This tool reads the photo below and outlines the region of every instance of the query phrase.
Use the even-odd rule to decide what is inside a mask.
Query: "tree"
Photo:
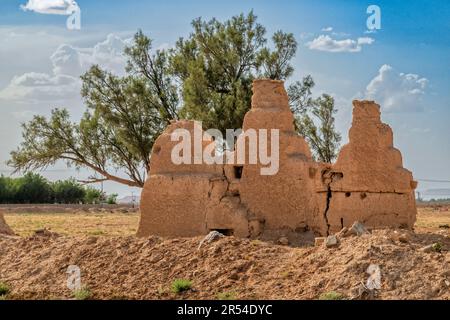
[[[335,121],[334,115],[336,112],[334,101],[332,97],[324,93],[322,96],[313,101],[312,100],[311,108],[302,114],[297,119],[299,132],[306,138],[310,145],[317,160],[324,162],[331,163],[337,156],[341,139],[341,135],[336,130],[334,125]],[[315,117],[315,119],[318,123],[317,126],[311,115]]]
[[[312,149],[314,158],[319,161],[330,163],[337,157],[341,140],[341,135],[336,131],[335,124],[335,120],[334,116],[337,112],[333,98],[326,94],[314,99],[312,95],[312,90],[315,84],[311,76],[306,76],[300,81],[295,82],[289,86],[287,91],[289,96],[291,109],[295,116],[295,124],[298,133],[304,137],[309,143]]]
[[[54,201],[57,203],[68,204],[75,204],[83,202],[86,194],[86,190],[78,183],[72,178],[72,179],[56,181],[52,185]]]
[[[106,195],[98,190],[91,187],[86,187],[80,184],[73,178],[54,182],[50,182],[39,174],[29,173],[22,177],[14,178],[0,176],[0,203],[37,203],[41,204],[48,203],[77,204],[83,202],[83,203],[96,204],[106,200]]]
[[[65,161],[67,165],[91,170],[96,174],[81,182],[90,183],[109,180],[130,186],[143,187],[150,165],[149,154],[156,138],[172,120],[182,118],[202,121],[204,129],[215,128],[221,130],[241,128],[244,116],[251,106],[252,82],[257,77],[286,80],[293,74],[294,69],[291,63],[297,49],[297,42],[292,34],[278,31],[272,36],[273,46],[267,46],[266,30],[257,20],[256,16],[251,12],[247,15],[241,14],[223,22],[216,20],[204,21],[200,18],[192,22],[193,31],[187,39],[180,38],[172,50],[152,50],[152,41],[140,31],[136,33],[133,44],[124,50],[128,61],[125,76],[120,77],[94,66],[81,77],[83,83],[81,93],[87,108],[80,122],[73,122],[66,109],[54,109],[50,117],[36,116],[28,123],[23,124],[23,141],[17,150],[12,152],[8,164],[18,171],[30,171],[54,165],[58,161]],[[288,88],[294,113],[301,116],[312,106],[311,88],[314,84],[311,77]],[[303,134],[310,134],[312,130],[302,130]]]
[[[103,193],[99,190],[92,187],[86,187],[85,190],[85,196],[83,200],[84,203],[87,204],[100,204],[101,202],[105,200],[105,194]]]
[[[23,125],[23,141],[17,151],[11,152],[11,160],[7,163],[19,171],[25,171],[37,169],[53,165],[59,160],[66,161],[67,165],[72,165],[78,168],[86,167],[100,174],[103,178],[90,177],[86,183],[110,180],[127,185],[142,187],[145,181],[145,176],[149,169],[149,154],[154,141],[164,128],[168,120],[161,116],[161,108],[155,101],[155,93],[151,91],[142,77],[136,76],[128,76],[120,78],[102,70],[97,66],[93,66],[82,78],[83,82],[82,95],[88,107],[80,123],[71,123],[68,111],[64,109],[54,109],[49,119],[42,116],[35,116],[30,122]],[[124,179],[115,173],[120,169],[129,177]]]
[[[17,183],[15,193],[15,203],[31,203],[35,204],[42,203],[51,203],[53,198],[53,192],[52,188],[50,184],[45,178],[40,175],[32,173],[27,173],[24,177],[18,178],[15,182]]]
[[[310,75],[308,75],[301,80],[303,81],[297,81],[289,86],[287,92],[289,97],[289,101],[292,112],[298,117],[304,115],[313,105],[312,90],[315,85],[314,81]]]
[[[264,71],[262,74],[264,78],[275,79],[287,79],[293,74],[294,69],[290,62],[296,53],[297,47],[297,43],[293,34],[291,33],[286,34],[281,31],[278,31],[273,35],[272,39],[275,45],[276,50],[271,52],[270,49],[266,48],[262,49],[259,58],[259,63],[262,67]]]
[[[256,77],[276,78],[284,80],[292,74],[293,68],[289,62],[295,54],[297,44],[292,34],[288,34],[278,31],[273,37],[275,48],[274,52],[266,47],[265,28],[256,22],[257,18],[251,11],[247,16],[243,14],[231,18],[223,23],[215,19],[204,21],[200,18],[193,21],[192,25],[194,30],[188,39],[181,38],[172,52],[171,61],[174,74],[179,78],[182,85],[183,106],[180,111],[180,117],[202,121],[204,129],[215,128],[221,130],[241,128],[244,116],[251,106],[252,88],[252,82]]]
[[[106,200],[107,204],[117,204],[117,200],[118,194],[115,193],[113,194],[108,195],[107,199]]]
[[[4,177],[2,174],[0,177],[0,203],[10,203],[14,202],[17,190],[17,185],[13,179],[8,177]]]
[[[125,48],[125,53],[129,58],[126,70],[130,75],[141,79],[142,83],[147,89],[145,99],[159,114],[157,118],[158,122],[170,123],[170,121],[178,118],[178,106],[179,102],[178,89],[174,76],[170,71],[169,57],[167,52],[163,50],[157,50],[155,54],[151,54],[152,44],[152,40],[145,36],[142,31],[138,31],[134,38],[134,45],[130,47]]]

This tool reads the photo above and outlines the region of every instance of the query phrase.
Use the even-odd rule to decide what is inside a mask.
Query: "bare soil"
[[[203,237],[180,239],[165,239],[157,237],[137,238],[130,236],[76,235],[61,235],[50,232],[42,232],[29,236],[0,236],[0,281],[8,284],[12,290],[6,299],[72,299],[74,294],[67,287],[67,269],[70,264],[80,266],[82,284],[91,291],[93,299],[215,299],[226,296],[238,299],[317,299],[324,293],[335,291],[347,299],[450,299],[450,231],[442,226],[450,221],[450,212],[421,211],[415,232],[400,230],[375,230],[367,235],[342,238],[338,248],[319,246],[290,247],[262,241],[226,237],[198,248]],[[360,288],[369,276],[366,271],[370,263],[381,267],[381,288],[370,295],[361,294]],[[186,279],[192,281],[192,289],[177,294],[172,292],[171,285],[175,279]],[[441,244],[441,252],[429,251],[422,248],[435,243]],[[12,215],[8,214],[5,221],[10,222]]]

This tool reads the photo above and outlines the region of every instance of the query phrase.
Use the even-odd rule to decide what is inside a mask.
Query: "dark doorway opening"
[[[241,179],[242,177],[243,170],[243,166],[234,166],[234,175],[236,179]]]

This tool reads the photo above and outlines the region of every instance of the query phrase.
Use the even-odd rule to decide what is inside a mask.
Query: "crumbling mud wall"
[[[267,165],[259,164],[243,164],[242,169],[242,175],[239,187],[241,200],[264,225],[264,230],[305,230],[310,220],[318,213],[316,201],[314,194],[314,176],[316,164],[312,159],[311,151],[305,139],[297,134],[294,127],[294,117],[289,107],[288,96],[281,81],[256,80],[253,85],[252,109],[245,116],[243,124],[243,131],[245,132],[250,129],[279,129],[279,167],[276,175],[261,175],[261,169]],[[247,142],[246,149],[246,156],[249,152]],[[269,144],[269,155],[272,152]],[[242,135],[238,140],[243,139]],[[269,131],[268,136],[272,136]]]
[[[0,212],[0,234],[7,235],[14,235],[14,233],[10,227],[7,224],[3,216],[3,213]]]
[[[196,156],[195,148],[194,121],[179,121],[171,124],[156,140],[151,153],[151,165],[150,174],[141,195],[141,216],[137,236],[145,236],[151,234],[172,237],[188,237],[206,233],[210,230],[215,229],[223,231],[230,230],[239,237],[249,237],[247,212],[240,205],[229,191],[229,183],[225,175],[223,166],[216,165],[196,164],[194,160]],[[171,157],[172,150],[179,142],[170,140],[172,133],[178,129],[183,129],[189,132],[189,136],[191,140],[191,148],[192,164],[174,164]],[[199,151],[203,152],[212,142],[204,141]],[[203,130],[199,134],[204,135]]]
[[[279,167],[276,175],[262,175],[260,171],[268,166],[259,161],[255,165],[250,163],[249,136],[244,134],[238,137],[235,148],[245,148],[245,163],[239,164],[234,153],[234,164],[215,165],[199,164],[174,164],[171,159],[172,148],[179,142],[170,140],[174,129],[187,129],[193,138],[194,121],[173,122],[156,141],[151,154],[151,170],[141,196],[141,217],[138,236],[146,236],[152,234],[171,237],[191,236],[205,234],[213,230],[240,237],[256,237],[274,233],[280,235],[311,230],[320,235],[326,235],[352,225],[357,219],[372,228],[383,227],[397,227],[412,228],[416,214],[414,191],[417,183],[413,180],[411,172],[403,168],[401,154],[393,145],[392,129],[380,121],[380,107],[372,101],[354,101],[353,122],[349,134],[349,143],[343,147],[335,164],[318,163],[313,161],[310,149],[305,139],[295,132],[293,115],[289,107],[288,98],[282,81],[266,80],[256,80],[253,85],[252,109],[245,115],[243,127],[244,133],[251,129],[258,131],[267,130],[267,140],[271,141],[271,129],[279,129]],[[207,141],[202,144],[203,151],[213,142]],[[268,144],[268,156],[273,151]],[[192,148],[193,159],[195,154]]]
[[[415,221],[416,213],[414,190],[418,184],[413,179],[411,172],[403,168],[401,152],[393,146],[393,131],[388,125],[381,122],[380,115],[380,106],[372,101],[353,101],[353,119],[352,126],[349,132],[349,143],[342,148],[334,165],[322,165],[322,177],[318,184],[318,192],[322,201],[318,202],[323,206],[325,202],[325,208],[321,208],[325,213],[328,232],[336,232],[345,226],[350,227],[355,220],[363,222],[367,227],[412,227]]]

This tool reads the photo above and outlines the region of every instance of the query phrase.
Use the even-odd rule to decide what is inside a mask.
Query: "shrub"
[[[440,243],[434,243],[432,246],[432,250],[435,252],[440,253],[442,250],[442,244]]]
[[[343,300],[344,298],[344,296],[340,293],[334,291],[330,291],[325,293],[324,293],[320,295],[319,300]]]
[[[86,187],[85,190],[85,195],[83,201],[84,203],[89,204],[99,204],[104,200],[105,196],[101,191],[92,187]]]
[[[9,285],[3,282],[0,282],[0,296],[5,296],[10,293],[10,289]]]
[[[83,186],[78,183],[72,178],[67,180],[54,182],[52,185],[55,203],[72,204],[79,203],[83,201],[85,197],[86,192]]]
[[[237,294],[234,292],[221,292],[223,293],[218,293],[217,297],[219,301],[220,300],[236,300]]]
[[[114,205],[112,204],[117,204],[117,200],[118,194],[110,194],[107,198],[107,204]]]
[[[172,282],[172,292],[176,293],[177,294],[188,290],[191,289],[192,285],[192,283],[190,280],[182,279],[177,279]]]
[[[73,293],[74,298],[77,300],[87,300],[91,298],[92,294],[92,293],[90,289],[86,287],[82,287],[82,288],[74,290]]]

